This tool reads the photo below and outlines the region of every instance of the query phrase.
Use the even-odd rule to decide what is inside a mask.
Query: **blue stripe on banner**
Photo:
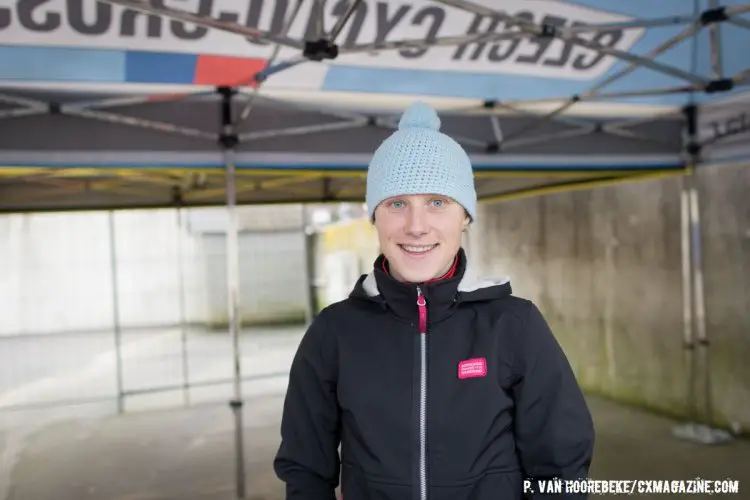
[[[193,84],[198,56],[190,54],[177,54],[135,51],[129,51],[126,55],[126,81],[130,83],[153,83],[176,84]]]
[[[590,90],[597,82],[555,79],[504,74],[441,72],[425,70],[391,69],[331,65],[321,88],[326,91],[372,92],[492,100],[531,100],[543,98],[566,98]],[[637,70],[630,75],[606,88],[602,92],[632,91],[674,87],[685,83],[676,79],[647,70]],[[676,94],[612,99],[617,102],[663,105],[684,105],[689,97],[684,94]]]
[[[125,78],[125,52],[115,50],[99,50],[50,47],[0,46],[0,78],[5,79],[48,81],[60,80],[106,82],[123,82]]]
[[[502,74],[442,72],[426,70],[392,69],[351,66],[331,65],[328,70],[322,88],[327,91],[347,91],[404,94],[479,99],[532,99],[551,96],[550,91],[551,85],[555,90],[554,98],[574,95],[591,84],[584,82]]]

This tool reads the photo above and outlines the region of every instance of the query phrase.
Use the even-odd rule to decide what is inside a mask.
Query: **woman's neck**
[[[440,281],[454,277],[457,268],[458,260],[458,255],[456,255],[454,259],[452,264],[448,270],[440,276],[429,280],[424,283],[432,283]],[[399,279],[390,272],[389,266],[387,258],[383,258],[382,268],[383,272],[397,279],[403,283],[409,283],[405,281],[400,279]]]

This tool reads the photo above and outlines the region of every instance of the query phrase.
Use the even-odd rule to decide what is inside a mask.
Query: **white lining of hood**
[[[482,289],[505,284],[510,282],[509,276],[497,279],[482,279],[474,281],[471,281],[464,277],[459,284],[458,291],[463,292],[470,292]],[[369,273],[361,285],[369,297],[375,297],[380,295],[375,276],[373,273]]]

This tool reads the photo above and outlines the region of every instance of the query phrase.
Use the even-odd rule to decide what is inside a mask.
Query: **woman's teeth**
[[[400,245],[404,250],[410,253],[425,253],[431,250],[437,246],[437,243],[432,245],[426,245],[428,246],[423,245],[419,246],[411,245]]]

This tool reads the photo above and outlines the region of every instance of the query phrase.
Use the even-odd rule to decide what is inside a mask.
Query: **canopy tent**
[[[702,115],[726,98],[740,99],[750,80],[750,57],[742,48],[750,45],[750,3],[676,0],[607,3],[600,0],[560,1],[548,0],[504,2],[498,11],[489,0],[271,1],[196,0],[185,2],[120,0],[21,1],[0,10],[0,211],[213,205],[225,203],[224,149],[231,145],[238,203],[362,201],[366,166],[374,147],[396,126],[399,111],[412,99],[426,100],[440,109],[444,130],[457,138],[473,156],[480,198],[494,200],[633,179],[685,173],[698,159],[715,159],[715,150],[730,139],[711,137],[739,132],[748,125],[736,105],[717,109],[721,123]],[[703,141],[712,144],[708,151],[689,146]],[[684,133],[699,130],[704,120],[704,136]]]
[[[237,236],[234,209],[237,203],[363,201],[366,167],[373,149],[392,131],[405,104],[419,98],[439,108],[444,129],[467,147],[474,163],[480,199],[497,200],[638,179],[690,173],[698,166],[750,159],[750,2],[709,0],[612,1],[598,0],[326,0],[97,0],[20,0],[0,9],[0,211],[21,211],[217,205],[229,206],[228,257],[230,332],[234,341],[235,396],[231,403],[237,422],[238,499],[244,497],[237,311]],[[689,175],[683,193],[683,241],[686,350],[699,346],[706,353],[697,192]],[[699,434],[711,442],[717,434]]]

